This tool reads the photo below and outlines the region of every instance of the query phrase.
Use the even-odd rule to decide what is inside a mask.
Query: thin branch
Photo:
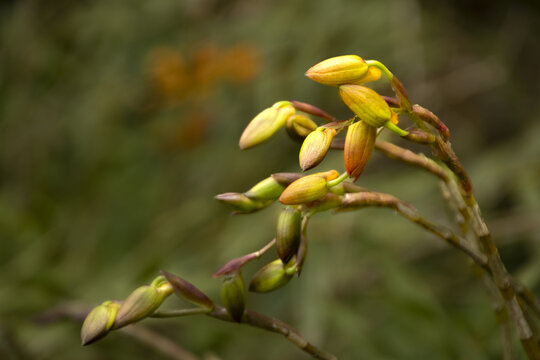
[[[316,359],[325,360],[337,360],[337,357],[322,350],[310,343],[295,329],[282,321],[251,310],[245,310],[241,323],[254,327],[283,335],[288,340],[296,346]],[[229,315],[224,307],[216,306],[212,312],[207,314],[208,316],[225,321],[234,322],[234,321]]]
[[[180,317],[194,315],[202,314],[206,314],[210,311],[207,308],[198,308],[182,309],[155,311],[150,317],[157,318],[163,318]]]
[[[154,349],[171,359],[176,360],[199,360],[200,358],[178,346],[177,344],[155,331],[138,324],[136,325],[124,327],[119,331]]]

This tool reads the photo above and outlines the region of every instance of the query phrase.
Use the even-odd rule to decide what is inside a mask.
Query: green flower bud
[[[333,139],[336,134],[336,130],[332,128],[323,128],[321,127],[311,133],[306,137],[300,150],[299,157],[300,166],[304,171],[312,168],[320,163],[325,157],[331,145]]]
[[[317,128],[317,124],[307,116],[300,114],[295,114],[287,119],[286,125],[286,129],[289,136],[295,140],[301,141],[313,131]]]
[[[164,277],[160,276],[154,280],[152,284],[139,287],[139,288],[134,291],[124,300],[117,313],[114,328],[116,329],[138,321],[153,314],[166,298],[171,294],[173,290],[171,285],[165,281]]]
[[[369,160],[372,154],[374,149],[377,132],[376,128],[361,120],[349,126],[346,137],[344,149],[344,164],[348,174],[356,181],[363,171]]]
[[[336,85],[347,84],[359,81],[365,76],[368,70],[368,66],[364,60],[358,56],[354,55],[345,55],[327,59],[311,67],[305,74],[310,79],[325,85]]]
[[[273,291],[287,284],[294,275],[296,271],[295,260],[294,256],[287,265],[284,265],[280,259],[274,261],[268,264],[255,273],[249,285],[249,290],[253,292],[262,293]]]
[[[262,209],[270,205],[274,201],[270,200],[255,200],[251,199],[244,194],[240,193],[228,192],[230,193],[225,193],[215,196],[215,199],[219,201],[233,210],[237,213],[249,213],[257,211]]]
[[[282,204],[289,205],[293,205],[307,203],[318,199],[324,196],[328,191],[327,182],[338,177],[340,175],[334,170],[326,172],[313,174],[303,177],[293,182],[284,190],[279,199]]]
[[[227,311],[234,321],[241,322],[245,307],[246,300],[245,295],[244,282],[240,272],[237,273],[226,275],[221,288],[221,294],[222,300]]]
[[[343,85],[339,87],[339,93],[342,100],[359,118],[367,123],[367,124],[377,128],[384,125],[388,121],[392,120],[392,112],[389,106],[379,94],[370,88],[360,85]]]
[[[109,301],[105,301],[100,305],[91,310],[85,319],[81,329],[81,337],[82,345],[88,345],[106,336],[114,324],[117,312],[120,306],[120,303]]]
[[[278,199],[285,187],[281,185],[272,177],[268,177],[258,183],[245,193],[244,195],[253,200],[274,200]]]
[[[241,136],[239,143],[239,147],[242,149],[247,149],[257,145],[267,140],[279,130],[286,122],[289,117],[295,113],[295,110],[289,101],[281,101],[276,103],[271,107],[264,110],[255,117],[248,125]]]
[[[214,307],[214,303],[206,295],[193,285],[185,280],[173,274],[169,273],[165,271],[161,271],[161,273],[166,279],[172,287],[174,292],[178,297],[183,298],[195,304],[203,307],[211,311]]]
[[[302,220],[300,212],[288,206],[287,208],[283,209],[278,218],[276,240],[276,246],[278,254],[282,262],[285,263],[297,252],[300,240],[301,232],[301,224]]]

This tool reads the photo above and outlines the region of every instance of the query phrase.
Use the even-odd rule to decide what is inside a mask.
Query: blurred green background
[[[384,62],[403,81],[412,99],[438,114],[451,129],[453,146],[471,174],[481,206],[510,271],[540,295],[540,131],[538,104],[540,92],[539,2],[380,0],[351,1],[87,0],[1,1],[0,6],[0,331],[0,359],[164,359],[171,358],[119,331],[93,345],[81,348],[77,321],[36,321],[44,311],[71,303],[93,306],[107,299],[121,299],[164,269],[184,277],[219,301],[219,282],[210,275],[228,260],[259,248],[273,237],[279,204],[254,215],[234,217],[212,198],[217,193],[245,190],[271,173],[298,170],[297,155],[300,145],[289,140],[283,130],[264,146],[242,153],[236,145],[242,130],[257,112],[281,99],[295,99],[312,103],[343,119],[350,115],[333,88],[317,84],[302,76],[310,66],[328,57],[349,53]],[[490,302],[465,257],[386,209],[371,209],[338,215],[323,214],[314,218],[309,227],[310,251],[302,276],[277,292],[266,295],[248,294],[248,306],[292,324],[314,343],[344,359],[500,359],[500,336]],[[277,335],[200,316],[180,319],[146,320],[142,324],[202,359],[308,359],[306,355]],[[435,178],[376,154],[358,184],[394,194],[417,205],[429,218],[449,223]],[[341,154],[332,152],[319,169],[343,169]],[[276,256],[273,252],[246,268],[245,278]],[[183,307],[185,303],[172,296],[164,307]],[[374,87],[384,93],[392,93],[382,79]]]

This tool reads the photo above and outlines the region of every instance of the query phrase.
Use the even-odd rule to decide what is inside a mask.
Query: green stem
[[[186,316],[195,315],[206,314],[212,311],[211,309],[199,308],[192,308],[188,309],[181,309],[156,311],[149,317],[157,318],[161,318],[182,317]]]
[[[369,65],[367,66],[373,66],[379,68],[388,80],[392,81],[392,80],[394,76],[386,66],[380,62],[376,60],[368,60],[365,62]]]
[[[344,172],[337,178],[333,180],[327,182],[327,187],[329,188],[335,186],[339,184],[348,178],[348,176],[349,176],[347,172]]]

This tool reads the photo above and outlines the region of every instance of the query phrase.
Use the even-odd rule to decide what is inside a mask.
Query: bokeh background
[[[80,347],[79,324],[74,320],[44,321],[43,313],[51,309],[95,305],[107,299],[123,299],[133,289],[152,280],[161,268],[184,277],[219,301],[219,282],[210,275],[228,260],[259,248],[273,237],[279,204],[251,216],[233,216],[212,198],[217,193],[245,190],[273,172],[296,171],[298,146],[283,131],[263,146],[242,153],[236,145],[244,126],[262,109],[283,98],[311,102],[342,119],[350,115],[333,88],[317,84],[302,76],[308,67],[328,57],[349,53],[383,61],[403,81],[412,99],[437,113],[452,130],[452,143],[472,177],[481,207],[510,270],[540,296],[540,130],[539,113],[540,79],[539,2],[390,0],[339,1],[99,0],[1,1],[0,7],[0,359],[167,359],[171,357],[120,331],[89,347]],[[344,359],[500,359],[500,335],[488,297],[463,256],[384,208],[338,215],[325,214],[315,217],[309,227],[310,251],[302,276],[277,292],[266,295],[248,294],[248,306],[291,323],[314,343]],[[278,335],[202,317],[144,321],[145,328],[202,359],[308,359],[306,355]],[[415,204],[432,219],[449,223],[435,178],[376,154],[358,184],[377,190],[391,192]],[[332,153],[320,167],[342,169],[340,153]],[[245,278],[276,256],[272,253],[246,268]],[[187,305],[172,296],[164,306],[172,308]],[[390,95],[388,84],[379,80],[375,88]]]

